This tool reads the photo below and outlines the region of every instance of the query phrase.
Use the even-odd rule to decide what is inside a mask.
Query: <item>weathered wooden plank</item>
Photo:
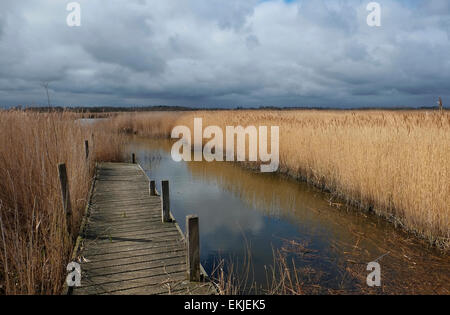
[[[104,222],[116,222],[118,221],[123,222],[127,222],[132,220],[141,219],[151,219],[155,218],[155,219],[159,217],[158,215],[154,215],[150,213],[144,213],[146,214],[138,213],[130,213],[125,210],[120,212],[116,214],[111,214],[113,215],[109,216],[106,214],[99,214],[92,218],[91,221],[100,220]]]
[[[84,264],[84,270],[91,270],[97,268],[104,269],[112,267],[127,266],[132,265],[143,264],[157,262],[164,262],[170,259],[183,258],[186,254],[185,250],[181,248],[171,251],[170,252],[161,250],[157,251],[149,251],[144,254],[119,258],[116,258],[108,260],[93,260]]]
[[[179,240],[174,240],[170,241],[166,241],[147,243],[131,244],[123,245],[122,246],[118,245],[113,247],[114,248],[108,247],[98,247],[94,244],[86,248],[83,252],[83,254],[89,256],[87,257],[99,256],[108,254],[112,254],[125,252],[136,251],[143,249],[162,248],[160,247],[166,248],[170,248],[174,246],[179,246]]]
[[[168,233],[175,232],[169,227],[155,227],[155,228],[151,230],[147,230],[141,229],[133,231],[124,231],[114,232],[110,230],[97,231],[87,232],[87,236],[90,237],[103,236],[118,237],[116,238],[125,237],[149,236],[153,236],[156,234],[164,233]]]
[[[169,276],[174,275],[181,274],[185,280],[185,266],[181,264],[169,266],[158,268],[153,268],[150,273],[148,269],[143,269],[131,270],[114,274],[114,278],[109,275],[86,275],[86,279],[87,283],[83,284],[86,286],[109,282],[118,282],[125,281],[131,279],[164,276]],[[150,280],[149,282],[146,284],[150,284]]]
[[[163,222],[162,218],[164,203],[139,165],[122,163],[103,163],[98,166],[95,187],[91,196],[90,215],[86,221],[81,249],[77,254],[81,262],[82,276],[82,286],[73,290],[73,294],[216,294],[215,288],[209,283],[189,282],[186,278],[187,262],[187,251],[184,237],[174,222]],[[167,210],[169,210],[168,198],[166,198]],[[166,219],[170,214],[166,211]]]
[[[125,229],[130,229],[138,227],[146,226],[150,226],[154,224],[159,223],[157,220],[142,220],[140,221],[132,222],[120,223],[115,225],[111,224],[102,224],[98,223],[97,226],[98,229]]]
[[[132,220],[125,222],[120,222],[116,224],[112,224],[111,222],[102,222],[104,223],[103,225],[101,221],[97,220],[89,220],[89,223],[98,225],[99,228],[106,227],[110,227],[114,228],[119,227],[128,227],[140,225],[151,224],[157,222],[156,220],[152,219],[143,219],[141,220]]]
[[[162,192],[161,205],[162,213],[161,211],[162,218],[162,222],[165,223],[170,222],[171,218],[170,213],[170,204],[169,185],[169,181],[165,180],[161,182]]]
[[[101,253],[93,251],[89,252],[85,252],[85,258],[89,260],[92,258],[96,262],[108,260],[117,259],[127,258],[150,255],[166,252],[185,250],[185,249],[177,244],[170,246],[159,246],[138,248],[134,247],[135,248],[122,251],[114,252],[105,252]]]
[[[191,215],[186,217],[187,241],[187,275],[189,280],[199,282],[200,280],[200,267],[199,230],[199,220],[197,216]]]
[[[156,273],[160,273],[165,270],[169,267],[174,266],[182,266],[185,270],[186,266],[183,260],[184,257],[181,254],[180,256],[145,262],[126,264],[114,266],[110,266],[91,268],[87,267],[83,269],[84,274],[91,276],[110,276],[113,278],[120,273],[129,273],[131,272],[147,270],[148,274],[152,275]]]
[[[171,230],[171,228],[166,226],[164,227],[160,227],[159,225],[155,224],[141,224],[139,225],[134,226],[136,227],[131,227],[129,226],[124,228],[120,226],[117,228],[113,228],[106,226],[103,228],[97,229],[98,233],[107,233],[111,235],[117,236],[121,236],[120,233],[125,233],[130,232],[130,233],[147,231],[151,231],[155,229],[156,228],[167,230]]]
[[[108,292],[120,290],[125,290],[130,288],[134,288],[138,286],[156,286],[165,283],[163,284],[169,283],[173,285],[185,281],[184,275],[183,271],[168,273],[155,274],[150,276],[145,272],[134,273],[130,275],[124,274],[112,281],[110,277],[96,277],[87,280],[87,285],[84,287],[88,288],[94,286],[100,286],[103,291]],[[93,285],[89,285],[90,282]]]
[[[153,284],[147,284],[141,285],[137,284],[133,287],[126,288],[122,285],[118,285],[116,288],[105,286],[104,288],[97,286],[86,287],[82,294],[112,294],[121,295],[128,294],[126,295],[137,294],[159,294],[157,295],[166,294],[201,295],[209,295],[215,293],[212,287],[208,284],[193,284],[188,282],[188,281],[169,277],[169,279]]]
[[[150,233],[144,233],[128,234],[116,235],[108,233],[87,233],[86,238],[89,239],[108,240],[114,242],[114,240],[122,240],[127,241],[142,240],[146,241],[146,240],[150,241],[154,239],[165,239],[176,238],[179,236],[178,231],[162,230],[154,231]]]
[[[216,294],[213,288],[210,284],[192,284],[187,281],[181,283],[175,287],[169,287],[165,289],[160,286],[154,287],[150,286],[146,286],[140,287],[114,292],[108,294],[142,294],[146,295],[148,294],[169,295],[167,294],[173,295],[177,294],[186,295],[207,295]]]
[[[59,164],[58,167],[58,172],[59,176],[61,193],[61,197],[63,209],[66,219],[66,227],[69,234],[71,230],[70,222],[71,224],[71,220],[70,220],[72,212],[71,206],[71,202],[69,185],[67,171],[66,164]]]

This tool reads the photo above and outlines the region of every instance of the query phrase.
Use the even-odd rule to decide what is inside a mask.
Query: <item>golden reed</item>
[[[298,110],[287,111],[249,110],[247,111],[211,111],[125,114],[115,117],[112,122],[114,128],[153,137],[169,137],[173,127],[183,125],[192,127],[194,118],[203,118],[203,125],[214,125],[224,128],[228,126],[280,126],[280,172],[310,182],[363,209],[370,209],[409,231],[414,232],[445,250],[449,247],[450,227],[450,112],[398,111],[330,111]]]
[[[76,119],[78,115],[67,113],[36,113],[16,111],[0,111],[0,294],[60,294],[66,273],[66,268],[86,205],[90,185],[92,181],[95,161],[109,160],[120,160],[122,137],[89,125],[83,125]],[[73,234],[69,237],[66,232],[65,218],[62,209],[57,167],[58,163],[66,163],[67,167],[72,207],[72,219]],[[84,147],[84,140],[89,140],[91,154],[87,162]]]

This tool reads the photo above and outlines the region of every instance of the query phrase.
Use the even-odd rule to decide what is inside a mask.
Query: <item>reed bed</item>
[[[108,120],[103,122],[102,123],[105,129],[116,130],[123,133],[130,134],[139,134],[153,137],[154,138],[166,138],[170,136],[173,127],[177,125],[177,121],[180,117],[180,112],[153,112],[149,113],[124,113],[113,116]]]
[[[57,294],[61,292],[66,272],[66,268],[86,205],[90,186],[93,178],[94,165],[95,161],[116,161],[121,159],[121,149],[123,142],[123,137],[91,125],[85,125],[76,120],[77,115],[69,113],[37,113],[17,111],[0,111],[0,294]],[[58,163],[66,163],[67,167],[72,207],[71,219],[72,235],[67,235],[65,217],[63,213],[57,168]],[[87,161],[83,144],[86,139],[90,144],[90,156]]]
[[[111,127],[140,135],[156,137],[170,137],[170,132],[174,126],[184,125],[192,128],[194,118],[203,118],[203,127],[214,125],[224,128],[228,126],[280,126],[280,172],[308,182],[332,193],[336,197],[365,210],[369,210],[388,219],[396,225],[425,238],[430,242],[446,250],[450,246],[450,113],[446,111],[439,112],[411,111],[290,111],[250,111],[200,111],[196,112],[123,114],[111,120]]]

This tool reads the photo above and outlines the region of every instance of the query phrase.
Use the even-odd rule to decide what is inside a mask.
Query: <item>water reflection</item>
[[[387,253],[380,261],[382,266],[383,286],[374,293],[449,293],[450,263],[448,257],[409,237],[377,217],[365,214],[342,205],[339,209],[330,205],[328,196],[305,184],[275,175],[256,173],[229,163],[184,162],[176,163],[170,157],[171,142],[133,138],[129,150],[136,153],[139,162],[159,186],[162,179],[170,179],[172,213],[184,230],[185,215],[196,214],[200,217],[202,263],[209,273],[219,257],[236,257],[241,260],[245,255],[247,244],[250,248],[255,280],[263,286],[266,281],[265,266],[273,265],[273,250],[291,248],[288,258],[294,258],[296,266],[305,272],[303,280],[305,287],[318,288],[314,293],[341,292],[356,292],[365,286],[366,264]]]

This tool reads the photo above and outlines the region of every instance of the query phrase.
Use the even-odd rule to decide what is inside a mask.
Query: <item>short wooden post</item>
[[[171,222],[170,213],[170,207],[169,188],[169,181],[166,180],[161,182],[162,195],[161,198],[162,218],[162,222]]]
[[[85,140],[85,152],[86,160],[90,159],[89,158],[89,141],[87,140]]]
[[[199,230],[199,220],[198,216],[192,215],[186,216],[186,230],[187,252],[187,278],[189,281],[200,282],[200,253]]]
[[[136,160],[135,153],[132,153],[132,164],[136,164]]]
[[[64,213],[66,217],[67,230],[70,231],[70,219],[72,210],[71,209],[70,194],[68,178],[67,173],[67,169],[65,164],[59,164],[58,167],[58,173],[60,182],[60,186],[62,199],[62,204]]]
[[[155,196],[157,195],[156,190],[156,182],[153,180],[151,180],[149,186],[150,194],[151,196]]]

